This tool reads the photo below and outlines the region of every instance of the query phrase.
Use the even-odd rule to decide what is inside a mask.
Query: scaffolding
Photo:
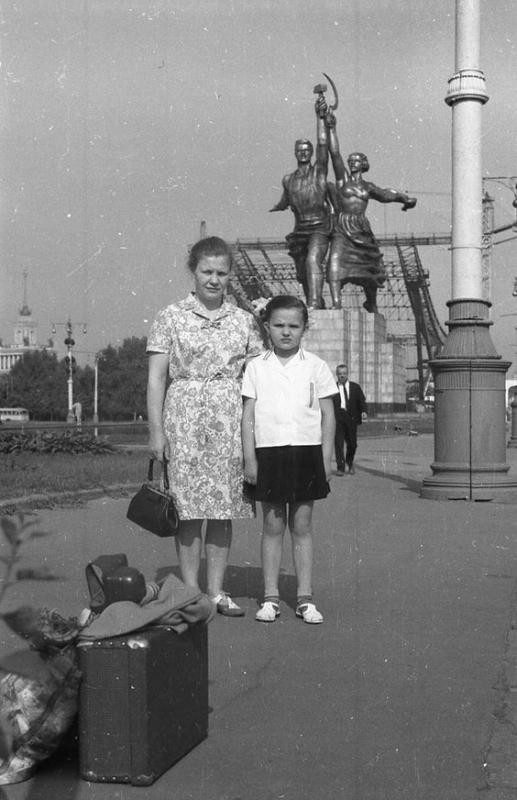
[[[423,268],[418,249],[418,245],[441,245],[450,243],[450,236],[432,234],[428,236],[385,236],[377,240],[383,255],[387,281],[377,295],[379,311],[386,320],[388,337],[401,343],[406,349],[408,380],[415,371],[421,399],[425,396],[431,377],[428,362],[437,356],[447,336],[439,323],[429,292],[429,273]],[[262,301],[279,294],[290,294],[304,299],[303,289],[296,277],[295,265],[288,253],[285,241],[273,239],[236,240],[232,247],[235,264],[231,285],[231,291],[239,305],[257,315]],[[363,288],[347,283],[342,290],[342,303],[344,309],[362,309],[364,298]],[[331,306],[330,292],[325,282],[323,293],[326,308]]]

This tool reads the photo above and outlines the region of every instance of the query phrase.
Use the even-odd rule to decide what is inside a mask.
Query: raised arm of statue
[[[317,137],[316,160],[316,164],[321,171],[326,175],[328,171],[328,159],[329,155],[328,138],[328,131],[326,123],[326,118],[329,111],[324,96],[320,96],[315,103],[315,110],[317,121]]]
[[[336,123],[336,117],[332,112],[328,112],[326,119],[326,125],[328,132],[329,148],[335,175],[338,186],[349,179],[350,175],[346,167],[340,152],[339,141],[337,136]]]

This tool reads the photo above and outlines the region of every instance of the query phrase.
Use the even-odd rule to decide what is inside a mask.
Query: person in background
[[[187,298],[160,311],[151,328],[148,340],[149,366],[147,400],[150,438],[149,447],[153,457],[161,461],[166,457],[171,491],[181,520],[176,545],[183,583],[199,590],[199,572],[202,549],[202,525],[206,519],[205,549],[207,569],[207,593],[215,604],[219,613],[228,616],[241,616],[245,613],[222,588],[232,537],[232,518],[251,518],[255,514],[252,502],[244,492],[242,447],[240,433],[242,407],[241,378],[246,360],[262,351],[262,340],[253,316],[224,299],[232,268],[232,256],[229,244],[217,237],[207,237],[197,242],[190,251],[188,265],[194,281],[194,290]]]
[[[357,427],[367,415],[367,406],[364,394],[359,384],[348,380],[348,366],[344,364],[339,364],[336,369],[338,393],[333,396],[336,423],[335,436],[335,454],[337,475],[343,476],[348,468],[348,474],[355,475],[354,459],[357,448]],[[346,455],[343,451],[346,443]]]
[[[264,310],[263,321],[271,339],[272,349],[248,362],[243,381],[242,392],[244,399],[242,427],[245,479],[255,487],[255,499],[261,501],[264,519],[261,552],[264,578],[264,600],[256,614],[256,620],[273,623],[279,615],[279,576],[285,528],[287,523],[291,534],[297,585],[296,616],[311,624],[322,623],[323,617],[312,600],[312,562],[313,558],[312,515],[314,501],[328,496],[334,433],[334,413],[332,401],[336,386],[331,372],[324,360],[300,348],[300,342],[308,322],[308,312],[304,303],[294,296],[281,295],[271,299]]]

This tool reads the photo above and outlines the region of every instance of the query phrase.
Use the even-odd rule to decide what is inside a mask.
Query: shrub
[[[6,433],[0,436],[0,453],[26,452],[41,453],[91,453],[100,455],[114,452],[115,448],[105,440],[94,437],[90,435],[73,431],[68,431],[57,434],[49,432],[18,432]]]

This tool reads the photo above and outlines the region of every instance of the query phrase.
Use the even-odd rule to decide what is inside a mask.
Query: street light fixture
[[[102,356],[100,352],[96,352],[94,358],[94,397],[93,420],[93,424],[98,424],[99,420],[98,411],[98,368],[99,360],[101,360]]]
[[[51,332],[55,335],[58,326],[64,326],[66,330],[66,337],[64,340],[67,350],[67,354],[65,358],[65,362],[67,370],[67,396],[68,406],[66,423],[74,423],[75,417],[73,407],[74,406],[73,395],[73,375],[75,368],[75,359],[73,355],[73,348],[75,344],[73,337],[73,325],[70,316],[66,322],[52,322]],[[81,325],[83,334],[87,332],[86,322],[75,323]]]

